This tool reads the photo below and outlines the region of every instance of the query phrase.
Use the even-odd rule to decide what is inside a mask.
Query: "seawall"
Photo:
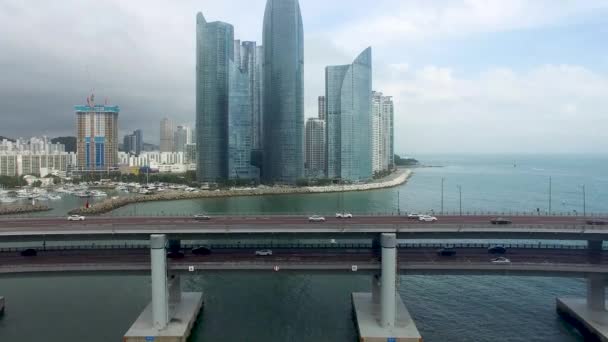
[[[208,198],[228,197],[259,196],[293,194],[310,194],[342,192],[365,191],[395,187],[405,183],[412,176],[413,172],[408,169],[400,169],[392,174],[380,180],[362,184],[320,186],[300,187],[260,187],[253,189],[237,189],[213,191],[202,191],[195,193],[172,191],[167,191],[150,195],[146,195],[109,199],[95,204],[88,208],[79,208],[71,210],[68,214],[89,215],[100,215],[131,204],[158,201],[169,201]]]

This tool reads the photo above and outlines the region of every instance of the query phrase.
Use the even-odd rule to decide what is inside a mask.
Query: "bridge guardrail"
[[[372,245],[368,243],[348,243],[344,244],[318,243],[292,244],[276,243],[255,243],[251,244],[181,244],[182,249],[190,249],[202,246],[206,246],[213,250],[230,249],[371,249]],[[585,250],[588,248],[584,245],[564,244],[507,243],[509,244],[489,243],[448,243],[450,242],[438,243],[402,243],[398,244],[398,248],[404,249],[455,248],[488,248],[492,246],[500,245],[510,249],[554,249],[577,250]],[[40,251],[64,251],[87,250],[103,250],[146,249],[150,248],[148,244],[135,244],[131,243],[119,244],[94,244],[51,246],[0,247],[0,253],[19,252],[29,248],[34,248]]]

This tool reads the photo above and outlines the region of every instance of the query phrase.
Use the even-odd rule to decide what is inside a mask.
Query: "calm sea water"
[[[461,185],[463,211],[548,211],[549,177],[552,177],[552,210],[566,213],[583,210],[582,184],[587,191],[586,206],[588,212],[608,212],[608,157],[528,156],[429,156],[418,158],[426,164],[444,166],[440,168],[419,168],[408,184],[399,188],[360,193],[213,199],[164,203],[148,203],[121,209],[111,215],[159,215],[178,214],[189,215],[203,211],[211,213],[329,213],[343,207],[357,213],[395,213],[399,211],[439,211],[441,207],[441,179],[444,178],[444,211],[457,211],[459,206],[457,185]],[[190,276],[183,280],[184,290],[205,291],[206,305],[191,341],[356,341],[356,329],[352,321],[350,293],[354,291],[369,291],[371,279],[364,275],[270,274],[239,272],[235,273],[208,273]],[[477,276],[401,276],[399,291],[426,341],[582,341],[581,337],[555,315],[556,296],[585,296],[585,281],[577,278],[502,277]],[[0,295],[7,296],[7,313],[0,321],[0,341],[118,341],[149,300],[149,276],[95,275],[0,277]]]

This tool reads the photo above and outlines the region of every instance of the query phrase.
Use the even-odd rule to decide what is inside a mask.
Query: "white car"
[[[194,215],[194,219],[196,220],[203,221],[209,220],[211,219],[210,216],[203,214],[196,214],[198,215]]]
[[[85,217],[83,216],[75,215],[71,215],[67,217],[68,221],[84,221],[85,219]]]
[[[418,220],[424,222],[436,222],[438,219],[436,217],[427,215],[423,215],[419,216]]]
[[[509,264],[511,263],[510,259],[503,257],[497,257],[499,258],[492,259],[492,261],[491,262],[495,264]]]
[[[257,250],[256,252],[255,250],[255,255],[258,256],[271,256],[273,254],[272,250]]]
[[[353,215],[350,213],[336,213],[335,217],[339,219],[346,219],[353,218]]]
[[[414,213],[410,214],[408,214],[407,217],[409,219],[419,219],[422,215]]]
[[[308,218],[309,222],[324,222],[326,221],[324,217],[316,215],[314,215]]]

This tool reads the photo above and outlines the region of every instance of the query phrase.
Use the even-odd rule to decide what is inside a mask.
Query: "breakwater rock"
[[[252,188],[193,192],[173,191],[165,191],[152,194],[108,199],[93,205],[88,208],[79,208],[71,210],[68,214],[87,215],[97,215],[110,212],[115,209],[123,207],[132,204],[159,201],[169,201],[208,198],[250,196],[285,195],[286,194],[303,194],[326,193],[360,191],[366,191],[394,187],[405,183],[412,176],[412,171],[407,169],[400,169],[385,178],[368,183],[344,185],[316,186],[302,187],[278,186],[269,187],[263,186]]]
[[[43,205],[34,205],[29,204],[25,205],[20,205],[0,206],[0,215],[8,215],[23,214],[35,212],[49,211],[53,209],[47,206]]]

